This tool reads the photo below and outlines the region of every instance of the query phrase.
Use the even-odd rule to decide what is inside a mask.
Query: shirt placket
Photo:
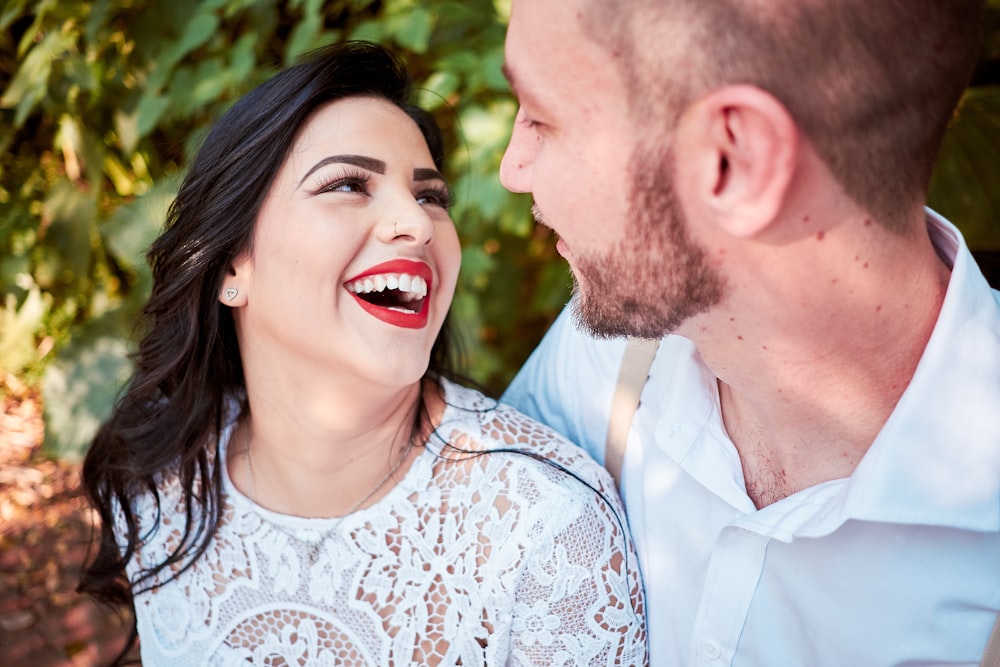
[[[764,566],[769,538],[740,527],[730,525],[724,528],[719,535],[708,567],[704,591],[699,607],[694,629],[690,664],[707,667],[731,664]]]

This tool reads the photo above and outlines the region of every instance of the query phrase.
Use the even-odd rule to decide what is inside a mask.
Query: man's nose
[[[519,111],[514,123],[510,140],[501,161],[499,173],[501,182],[505,188],[516,193],[531,192],[530,177],[531,166],[530,164],[535,140],[521,122],[521,112]]]

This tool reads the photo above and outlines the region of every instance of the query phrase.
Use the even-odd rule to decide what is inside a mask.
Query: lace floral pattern
[[[309,546],[334,525],[336,520],[306,519],[276,514],[254,505],[224,477],[225,498],[220,529],[201,559],[177,577],[135,597],[144,665],[184,664],[297,666],[302,665],[646,665],[646,640],[637,560],[623,531],[624,514],[607,473],[550,430],[466,388],[444,382],[448,406],[437,432],[451,446],[436,446],[434,437],[401,482],[377,503],[342,519],[313,558]],[[133,580],[144,567],[163,560],[180,537],[181,526],[165,510],[163,522],[128,565]],[[470,454],[498,448],[526,448],[573,471],[584,483],[551,466],[517,453]],[[176,479],[165,479],[159,488],[164,509],[181,504]],[[152,525],[156,512],[152,497],[137,501],[139,520]]]

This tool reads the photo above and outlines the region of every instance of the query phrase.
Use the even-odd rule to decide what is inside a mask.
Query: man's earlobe
[[[712,217],[725,232],[736,237],[750,237],[763,231],[780,215],[795,173],[800,141],[799,130],[787,109],[769,93],[751,85],[733,85],[715,90],[691,105],[682,116],[679,127],[679,159],[684,161],[701,213]]]

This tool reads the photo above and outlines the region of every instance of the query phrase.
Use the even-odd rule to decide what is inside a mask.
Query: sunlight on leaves
[[[100,321],[93,322],[78,334],[71,343],[46,370],[42,386],[45,397],[44,410],[46,428],[44,448],[49,453],[62,459],[73,461],[80,460],[102,421],[108,416],[118,393],[126,381],[130,370],[127,346],[119,326],[117,330],[108,326],[112,318],[107,317]]]

